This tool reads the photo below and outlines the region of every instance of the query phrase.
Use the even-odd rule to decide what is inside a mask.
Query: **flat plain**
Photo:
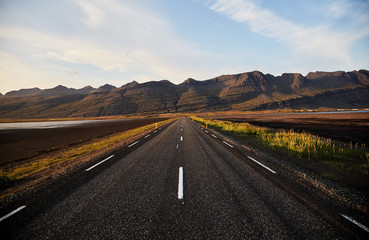
[[[255,114],[234,114],[230,115],[220,114],[215,114],[209,117],[214,119],[234,121],[235,122],[247,122],[251,124],[271,128],[304,131],[324,137],[332,138],[332,139],[349,143],[357,143],[369,146],[369,112],[353,112],[347,113],[332,112],[328,113],[307,113],[305,114],[301,113]]]
[[[24,129],[2,130],[0,132],[0,166],[6,164],[12,164],[48,153],[60,150],[67,147],[85,143],[95,138],[103,137],[107,135],[139,127],[161,121],[168,118],[142,118],[140,119],[133,119],[115,120],[91,123],[67,127],[52,128],[46,129]]]

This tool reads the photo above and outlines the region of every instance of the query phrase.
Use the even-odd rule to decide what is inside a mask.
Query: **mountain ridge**
[[[131,82],[118,87],[106,84],[98,88],[89,86],[79,89],[70,88],[60,85],[54,88],[42,90],[38,88],[24,89],[9,92],[0,97],[0,118],[15,118],[64,117],[81,117],[145,113],[149,114],[156,113],[223,110],[261,110],[285,108],[296,109],[306,108],[313,109],[322,107],[329,108],[369,108],[369,71],[365,70],[346,72],[342,71],[328,72],[317,71],[309,73],[305,76],[299,73],[284,73],[279,76],[275,76],[257,71],[223,75],[205,80],[197,80],[190,77],[178,85],[167,80],[151,81],[143,83]]]

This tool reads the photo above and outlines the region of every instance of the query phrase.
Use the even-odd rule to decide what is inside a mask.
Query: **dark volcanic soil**
[[[47,129],[29,129],[7,130],[0,130],[0,166],[6,164],[21,160],[28,159],[42,154],[61,149],[61,148],[82,143],[98,137],[102,137],[110,134],[135,128],[160,121],[167,119],[168,118],[150,118],[146,119],[113,120],[108,122],[95,123],[66,127]]]
[[[324,137],[328,137],[339,141],[363,144],[369,147],[369,113],[316,113],[312,114],[254,114],[232,115],[227,116],[225,115],[214,116],[213,119],[228,120],[238,122],[247,122],[254,125],[263,126],[271,128],[288,129],[286,130],[293,129],[299,131],[303,131]]]

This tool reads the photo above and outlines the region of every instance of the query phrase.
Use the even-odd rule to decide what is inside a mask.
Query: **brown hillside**
[[[208,80],[200,81],[190,78],[180,84],[176,85],[166,80],[148,82],[140,84],[134,81],[117,88],[107,84],[97,89],[88,86],[81,89],[76,89],[60,86],[50,89],[41,90],[37,88],[12,91],[0,97],[0,118],[75,117],[100,116],[139,113],[157,113],[218,110],[260,110],[284,108],[297,109],[306,108],[310,109],[321,108],[369,108],[369,71],[365,70],[348,72],[318,72],[310,73],[305,77],[298,73],[285,73],[277,77],[257,71],[238,74],[219,76]]]

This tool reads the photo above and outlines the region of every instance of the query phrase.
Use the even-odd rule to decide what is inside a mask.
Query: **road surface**
[[[77,172],[72,176],[36,197],[3,217],[1,222],[2,238],[17,239],[344,239],[365,237],[366,231],[356,225],[338,214],[331,216],[314,207],[315,199],[306,199],[283,184],[283,178],[280,173],[253,155],[242,157],[234,144],[216,133],[199,126],[186,118],[182,118],[165,127],[157,130],[130,144],[121,152],[104,158]]]

